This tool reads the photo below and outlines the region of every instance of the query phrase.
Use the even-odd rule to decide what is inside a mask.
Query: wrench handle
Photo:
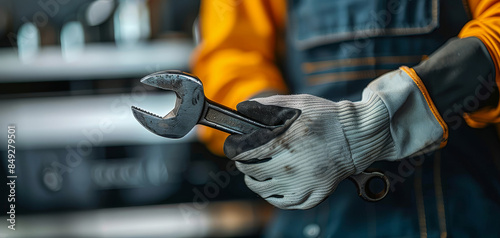
[[[264,128],[271,129],[271,130],[280,126],[268,126],[251,119],[232,109],[212,101],[208,99],[206,99],[203,112],[201,117],[198,123],[199,123],[230,134],[247,134],[258,129]]]

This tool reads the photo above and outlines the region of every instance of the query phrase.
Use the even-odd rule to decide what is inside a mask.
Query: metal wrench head
[[[168,138],[180,138],[186,135],[197,123],[203,112],[205,99],[202,82],[197,77],[190,74],[179,71],[170,70],[153,73],[141,79],[141,83],[158,88],[175,92],[176,96],[176,102],[173,110],[163,117],[160,116],[134,106],[132,106],[132,111],[135,118],[147,129],[153,133]]]

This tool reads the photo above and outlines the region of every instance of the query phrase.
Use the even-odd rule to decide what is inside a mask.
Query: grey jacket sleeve
[[[495,67],[487,49],[483,43],[477,37],[470,37],[461,39],[453,38],[429,57],[429,59],[422,62],[413,68],[420,77],[425,85],[438,110],[441,114],[447,123],[452,129],[462,124],[460,121],[464,113],[469,113],[485,107],[496,107],[498,103],[499,93],[495,80]]]

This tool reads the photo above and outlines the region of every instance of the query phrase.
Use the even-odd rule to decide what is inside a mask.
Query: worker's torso
[[[287,37],[287,78],[294,93],[309,93],[335,100],[350,98],[360,98],[360,92],[370,81],[379,76],[402,65],[411,66],[415,65],[442,45],[449,39],[457,35],[462,27],[469,19],[462,1],[457,0],[292,0],[289,3]]]
[[[403,160],[399,162],[377,162],[371,166],[385,170],[394,185],[385,200],[375,203],[368,203],[357,197],[354,185],[348,181],[342,182],[334,193],[318,207],[303,211],[281,211],[268,232],[269,237],[419,237],[423,236],[438,237],[443,235],[485,237],[480,234],[496,234],[500,229],[498,225],[500,209],[500,167],[498,137],[495,131],[490,129],[474,130],[464,125],[459,128],[451,130],[449,142],[446,148],[421,158]],[[371,80],[402,65],[414,66],[441,46],[449,39],[457,35],[465,23],[469,21],[467,1],[455,0],[290,0],[288,6],[287,51],[285,77],[294,93],[307,93],[337,101],[342,99],[359,100],[363,89]]]

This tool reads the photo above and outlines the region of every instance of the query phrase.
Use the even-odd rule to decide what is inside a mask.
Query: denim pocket
[[[291,14],[290,22],[293,26],[294,32],[295,44],[297,48],[303,50],[327,44],[337,43],[343,41],[353,40],[385,36],[403,36],[425,34],[431,32],[439,26],[438,13],[439,0],[326,0],[310,0],[304,1],[296,0],[291,2]]]

